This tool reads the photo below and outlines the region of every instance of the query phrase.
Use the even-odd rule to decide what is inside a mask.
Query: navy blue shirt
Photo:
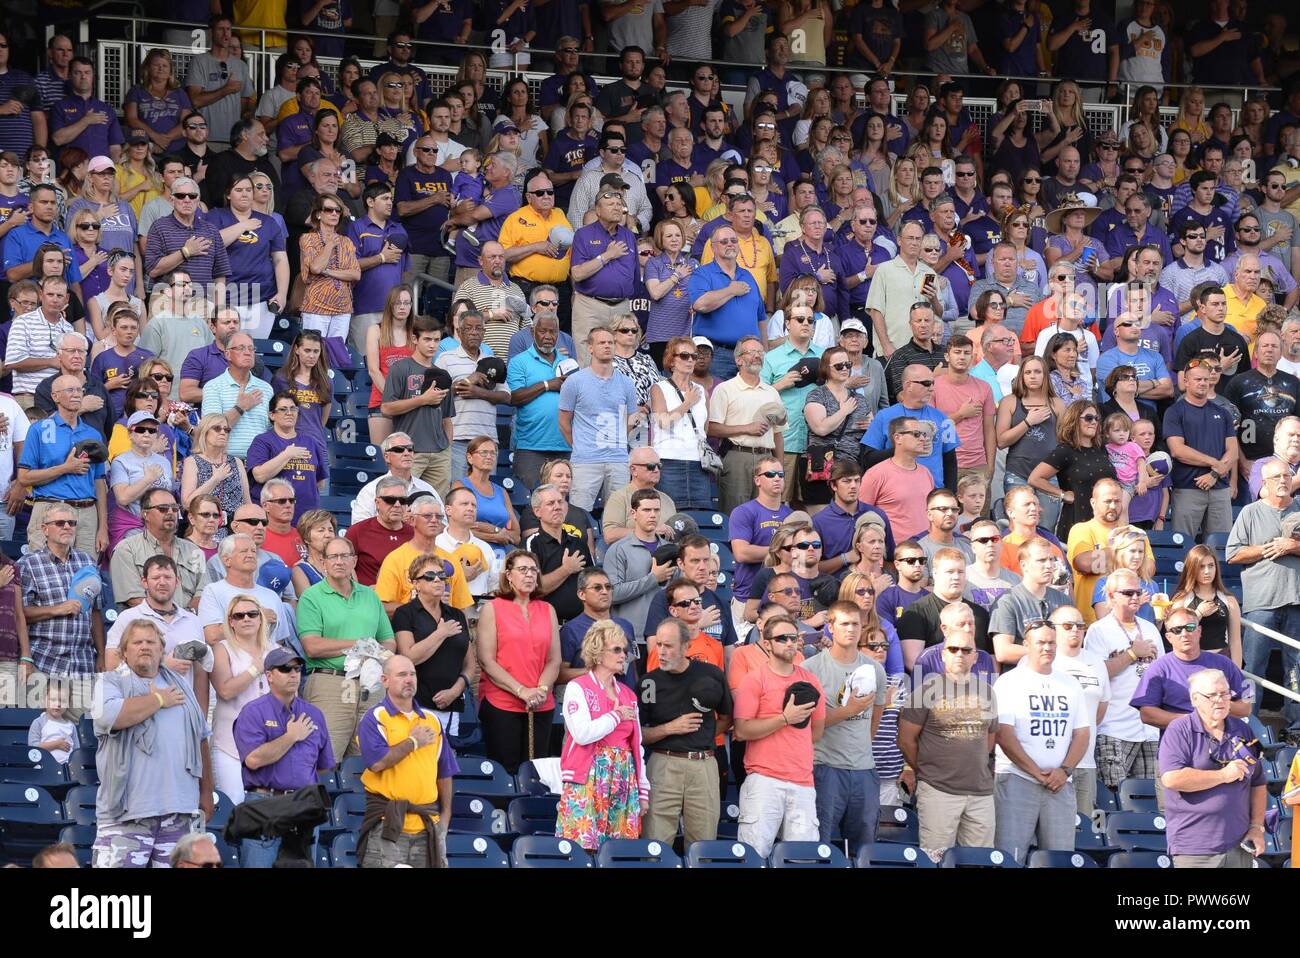
[[[1162,435],[1167,439],[1174,436],[1183,438],[1188,447],[1217,459],[1225,454],[1227,440],[1235,435],[1232,417],[1221,405],[1208,401],[1202,406],[1194,406],[1184,397],[1175,402],[1164,414]],[[1207,467],[1187,465],[1175,458],[1171,475],[1173,487],[1177,489],[1194,489],[1195,480],[1209,471]],[[1218,478],[1213,488],[1218,489],[1227,488],[1227,479]]]
[[[587,632],[597,620],[584,612],[562,625],[560,632],[562,660],[571,667],[585,668],[581,647]],[[627,672],[617,676],[618,680],[635,689],[636,681],[634,662],[636,657],[633,653],[637,639],[634,628],[630,622],[620,617],[608,617],[622,630],[629,645],[629,654],[627,660]]]
[[[1110,47],[1119,45],[1119,35],[1113,22],[1093,4],[1087,17],[1091,20],[1090,28],[1082,38],[1078,32],[1072,32],[1063,46],[1058,49],[1055,71],[1055,75],[1080,80],[1105,81],[1107,77]],[[1079,18],[1072,7],[1062,11],[1053,19],[1052,32],[1058,32],[1068,24]]]
[[[723,646],[735,645],[738,641],[731,615],[729,603],[722,600],[714,590],[706,588],[700,592],[704,609],[713,607],[719,609],[719,623],[700,631],[720,641]],[[647,638],[655,634],[658,626],[668,616],[666,594],[661,588],[654,594],[646,619],[645,634]]]
[[[409,236],[411,252],[432,256],[447,255],[441,241],[440,231],[448,216],[449,207],[434,205],[417,214],[401,217],[401,222]],[[437,192],[449,192],[452,185],[452,177],[447,171],[437,168],[428,173],[424,173],[414,166],[404,168],[399,174],[394,199],[394,216],[397,212],[397,203],[423,199]]]

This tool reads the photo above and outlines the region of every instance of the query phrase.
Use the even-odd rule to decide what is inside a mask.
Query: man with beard
[[[231,148],[212,157],[205,180],[205,196],[209,206],[224,206],[226,202],[226,187],[236,179],[257,172],[264,173],[271,179],[277,199],[277,205],[282,206],[285,199],[280,188],[280,178],[268,155],[269,149],[269,137],[259,121],[252,119],[240,119],[230,130]]]
[[[1282,350],[1282,339],[1278,333],[1268,330],[1258,334],[1254,350],[1255,368],[1248,368],[1236,375],[1223,391],[1223,396],[1239,408],[1242,417],[1239,432],[1239,476],[1250,477],[1255,461],[1272,454],[1276,427],[1282,419],[1296,415],[1300,408],[1300,379],[1277,368]]]
[[[146,561],[156,555],[166,556],[175,563],[177,577],[176,602],[192,611],[197,609],[202,590],[209,582],[203,554],[199,547],[188,540],[177,536],[179,509],[175,495],[168,489],[151,488],[139,499],[145,527],[138,533],[126,536],[113,552],[110,563],[114,597],[120,608],[137,606],[145,596],[144,582]]]

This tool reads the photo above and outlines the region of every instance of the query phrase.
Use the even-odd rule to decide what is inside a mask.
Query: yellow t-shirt
[[[234,0],[233,15],[235,26],[245,28],[249,27],[264,28],[268,30],[285,30],[286,26],[285,12],[286,6],[284,0]],[[253,50],[258,49],[262,39],[262,34],[248,29],[243,29],[238,32],[245,47]],[[286,34],[279,32],[269,32],[265,34],[266,48],[283,48],[287,42]]]
[[[755,229],[750,237],[739,241],[738,265],[750,272],[754,277],[765,300],[768,292],[769,285],[777,282],[779,276],[771,243]],[[701,259],[701,265],[706,265],[714,261],[712,244],[706,241]]]
[[[531,206],[526,204],[507,217],[497,239],[508,252],[513,247],[546,241],[551,229],[557,226],[572,227],[563,211],[557,208],[552,210],[549,218],[544,220]],[[509,270],[511,277],[536,283],[557,284],[569,279],[571,249],[566,251],[562,258],[556,259],[533,253],[511,264]]]
[[[277,112],[276,119],[277,126],[289,117],[299,112],[298,98],[294,96],[287,100]],[[344,120],[341,112],[336,105],[322,97],[319,109],[330,109],[338,116],[340,131]]]
[[[123,163],[116,168],[115,180],[118,194],[134,188],[149,180],[146,176],[130,168],[127,164]],[[151,186],[136,193],[128,202],[138,220],[145,204],[151,200],[162,196],[161,192]]]
[[[1097,619],[1093,607],[1093,595],[1097,583],[1102,576],[1082,574],[1074,564],[1076,557],[1099,546],[1104,550],[1112,530],[1093,519],[1086,522],[1077,523],[1071,528],[1067,541],[1067,555],[1074,577],[1074,604],[1080,611],[1086,623],[1090,624]],[[1154,557],[1148,541],[1147,548],[1148,561],[1154,563]]]
[[[421,554],[410,541],[397,548],[386,557],[381,565],[374,588],[381,602],[404,604],[414,598],[414,588],[408,573],[411,562]],[[452,563],[454,571],[449,590],[448,605],[461,610],[470,607],[474,602],[460,564],[452,555],[439,548],[434,548],[433,553]]]

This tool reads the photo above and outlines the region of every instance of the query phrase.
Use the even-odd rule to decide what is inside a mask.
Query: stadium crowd
[[[373,3],[362,20],[387,42],[358,41],[348,0],[237,3],[234,17],[183,1],[162,18],[204,41],[180,69],[166,28],[121,104],[97,99],[95,52],[54,31],[36,70],[18,69],[15,33],[0,33],[0,241],[7,320],[0,326],[0,689],[6,706],[39,709],[26,741],[61,762],[94,749],[96,868],[220,864],[203,831],[219,794],[236,807],[288,797],[360,755],[359,865],[444,867],[461,769],[483,755],[507,775],[539,775],[556,795],[555,834],[595,854],[608,839],[712,841],[733,803],[737,837],[765,860],[779,839],[872,847],[883,809],[914,808],[919,849],[937,862],[953,847],[1070,853],[1106,794],[1152,779],[1177,867],[1248,867],[1284,836],[1300,792],[1300,758],[1271,792],[1259,713],[1273,640],[1253,626],[1300,636],[1300,73],[1284,13],[1250,26],[1244,0],[1213,0],[1191,15],[1145,0],[1119,21],[1096,0],[1037,2],[730,0]],[[244,53],[255,41],[280,50],[272,86],[256,88]],[[244,838],[243,866],[270,867],[279,838]],[[1285,699],[1277,745],[1300,744],[1300,700]],[[1084,107],[1123,100],[1129,120],[1118,130]],[[1296,650],[1282,645],[1282,687],[1300,695]],[[1181,565],[1158,573],[1156,553],[1177,546]]]

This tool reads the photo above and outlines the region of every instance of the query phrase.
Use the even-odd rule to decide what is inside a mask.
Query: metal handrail
[[[1250,621],[1243,616],[1241,620],[1242,624],[1247,626],[1275,642],[1300,650],[1300,642],[1269,628]],[[1242,670],[1245,676],[1263,687],[1295,702],[1300,702],[1300,694],[1272,682],[1267,679]]]

